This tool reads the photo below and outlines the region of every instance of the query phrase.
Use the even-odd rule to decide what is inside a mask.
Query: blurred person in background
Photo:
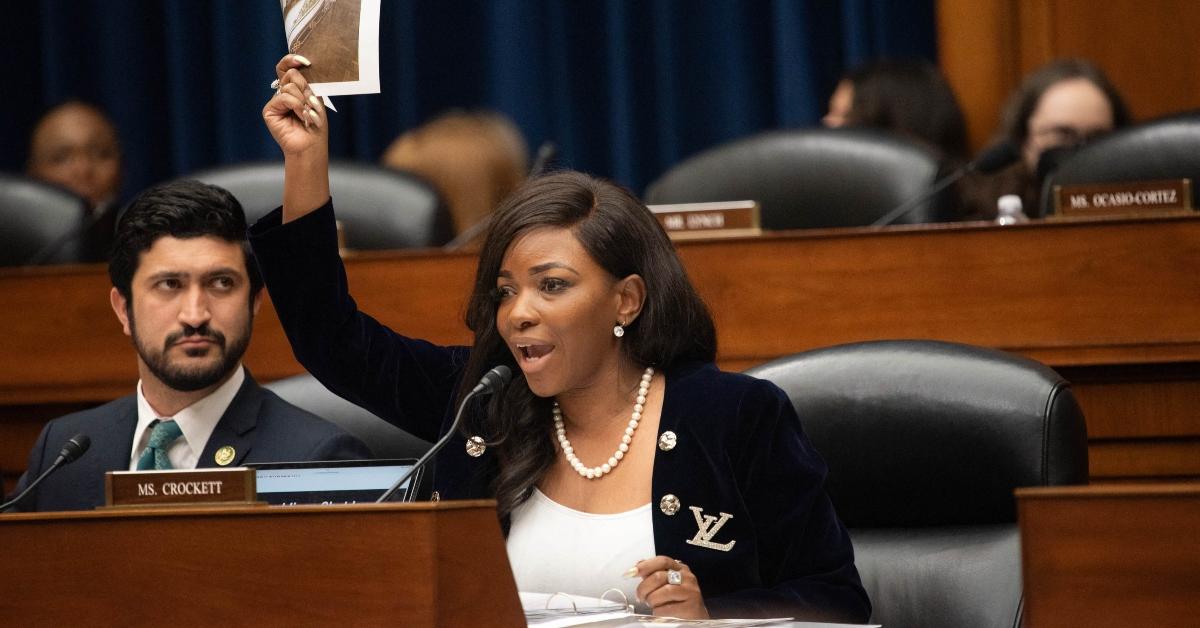
[[[942,174],[949,173],[967,163],[969,156],[965,119],[956,95],[937,67],[923,59],[896,60],[882,59],[860,66],[848,72],[838,84],[830,100],[828,114],[821,120],[826,127],[838,127],[877,129],[899,135],[925,146],[937,156]],[[960,220],[967,214],[963,197],[968,183],[961,181],[938,196],[937,211],[941,220],[951,221]]]
[[[1009,98],[1003,110],[1000,126],[996,134],[997,141],[1008,140],[1021,150],[1021,161],[982,182],[974,201],[982,218],[994,217],[997,199],[1002,195],[1015,194],[1021,196],[1025,213],[1031,216],[1040,216],[1041,181],[1066,157],[1087,142],[1130,124],[1131,117],[1122,97],[1102,70],[1090,62],[1079,59],[1061,59],[1052,62],[1029,74]]]
[[[381,159],[383,166],[416,174],[431,183],[442,197],[452,216],[456,234],[460,234],[489,215],[496,206],[526,178],[529,166],[528,149],[525,139],[513,122],[502,114],[484,111],[476,112],[453,111],[442,115],[399,136],[388,148]]]
[[[89,261],[102,261],[106,259],[115,226],[116,211],[108,211],[117,200],[122,177],[122,159],[117,130],[105,113],[95,105],[72,99],[53,107],[40,118],[31,134],[26,172],[32,178],[63,187],[84,199],[86,203],[85,214],[82,218],[87,229],[84,235],[84,258]]]
[[[828,114],[821,120],[826,127],[864,127],[891,131],[922,143],[936,151],[944,163],[957,165],[966,161],[968,151],[966,128],[961,108],[953,91],[938,69],[929,62],[921,60],[878,60],[851,70],[839,82],[830,100]]]
[[[40,118],[31,135],[27,173],[31,177],[64,187],[86,199],[93,210],[114,202],[120,189],[121,171],[121,152],[116,128],[105,114],[96,106],[79,101],[69,101],[52,108]]]

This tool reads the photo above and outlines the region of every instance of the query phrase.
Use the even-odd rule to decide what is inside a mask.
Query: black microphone
[[[1051,147],[1045,150],[1040,154],[1035,172],[1035,176],[1040,188],[1040,184],[1050,175],[1057,171],[1059,167],[1075,154],[1083,146],[1080,144]]]
[[[872,226],[883,226],[891,224],[906,215],[943,190],[971,172],[987,174],[997,171],[1015,162],[1021,156],[1018,147],[1010,141],[1002,141],[986,149],[974,160],[962,166],[938,181],[926,191],[898,206],[872,223]]]
[[[69,439],[64,445],[54,463],[39,476],[16,497],[0,506],[1,513],[15,506],[47,477],[59,468],[74,461],[83,455],[90,446],[90,439],[86,434],[80,433]]]
[[[446,445],[451,438],[456,434],[464,410],[468,402],[477,395],[494,393],[504,388],[512,377],[512,371],[508,366],[500,365],[493,368],[483,375],[478,384],[465,396],[460,404],[450,427],[444,436],[440,439],[402,476],[378,499],[377,503],[388,502],[392,495],[412,476],[419,470],[424,467],[431,458]],[[416,486],[407,492],[406,501],[411,501],[415,494]]]
[[[544,173],[553,163],[556,160],[558,151],[557,146],[553,141],[545,141],[539,147],[536,153],[535,158],[529,172],[529,177],[536,177]]]

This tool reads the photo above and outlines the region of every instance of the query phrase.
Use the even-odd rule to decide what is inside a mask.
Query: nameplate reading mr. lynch
[[[252,503],[256,501],[255,470],[243,467],[234,468],[158,471],[114,471],[106,473],[106,505],[111,506],[133,506],[232,503]]]
[[[652,205],[648,207],[672,240],[756,236],[761,234],[760,211],[758,203],[754,201],[724,201],[716,202]]]

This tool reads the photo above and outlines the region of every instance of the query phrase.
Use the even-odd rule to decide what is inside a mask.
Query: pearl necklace
[[[567,439],[561,410],[556,400],[552,409],[557,438],[566,459],[575,471],[587,479],[598,479],[607,474],[615,468],[627,453],[634,434],[640,422],[650,385],[654,372],[654,367],[647,367],[641,378],[636,399],[631,417],[616,451],[608,458],[607,462],[595,467],[587,467],[577,458],[569,440]]]

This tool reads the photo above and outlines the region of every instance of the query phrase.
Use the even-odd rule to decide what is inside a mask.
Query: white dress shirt
[[[162,417],[157,415],[144,396],[140,380],[137,387],[138,422],[134,432],[129,469],[136,470],[139,459],[148,445],[152,423],[156,420],[175,420],[182,431],[182,436],[169,446],[167,453],[172,466],[177,469],[192,469],[196,467],[213,431],[245,380],[244,366],[239,365],[229,379],[210,394],[181,410],[172,417]]]

